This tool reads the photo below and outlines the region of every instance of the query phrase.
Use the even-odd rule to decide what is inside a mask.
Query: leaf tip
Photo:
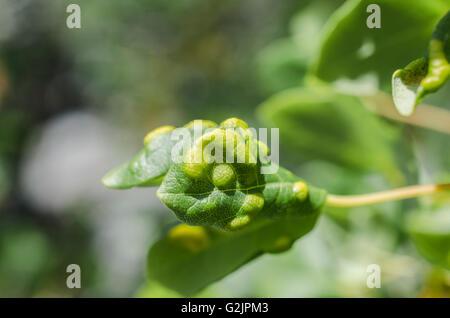
[[[125,178],[124,173],[124,169],[128,169],[128,163],[126,163],[122,165],[113,169],[106,174],[101,180],[102,184],[106,187],[110,189],[127,189],[132,187],[132,185],[130,185],[123,179]]]
[[[114,175],[114,170],[113,170],[109,172],[101,179],[102,184],[106,187],[111,189],[115,189],[119,188],[119,183],[118,185],[117,180]]]

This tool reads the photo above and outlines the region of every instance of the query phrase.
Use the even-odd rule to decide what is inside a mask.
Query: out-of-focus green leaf
[[[0,156],[0,205],[8,193],[10,189],[11,184],[10,175],[8,172],[8,165],[7,165],[5,160]]]
[[[147,281],[143,286],[139,288],[135,295],[135,297],[140,298],[177,298],[181,297],[181,295],[175,291],[168,288],[154,281]]]
[[[33,284],[37,284],[39,280],[44,279],[48,269],[50,268],[56,258],[50,247],[49,241],[44,234],[32,226],[25,225],[17,225],[10,223],[2,223],[0,229],[0,297],[11,297],[15,295],[19,297],[23,295]]]
[[[326,1],[312,1],[304,8],[294,15],[290,22],[290,30],[292,35],[291,37],[294,43],[296,44],[298,57],[303,61],[309,63],[314,57],[320,45],[320,34],[329,17],[345,0],[331,1],[324,0]]]
[[[18,152],[20,149],[21,144],[21,140],[23,136],[30,121],[27,115],[24,111],[17,109],[5,109],[0,111],[0,154],[12,154]]]
[[[450,208],[448,207],[442,207],[435,211],[424,211],[413,213],[410,215],[407,221],[407,229],[410,234],[415,245],[420,254],[433,264],[449,269],[450,269]]]
[[[306,61],[301,58],[301,52],[291,38],[286,38],[275,41],[261,51],[257,57],[256,63],[257,63],[258,78],[264,90],[270,93],[274,93],[287,88],[298,86],[301,84],[303,76],[306,74],[307,66]]]
[[[440,21],[432,35],[426,57],[415,60],[402,69],[395,71],[392,77],[392,92],[395,105],[400,114],[407,116],[411,115],[416,107],[425,96],[438,90],[446,83],[450,75],[450,66],[449,62],[450,56],[450,10]]]
[[[191,295],[217,280],[234,271],[248,262],[266,252],[281,252],[290,248],[293,242],[310,231],[314,226],[319,213],[313,212],[302,216],[292,217],[272,221],[267,220],[235,232],[223,232],[210,228],[181,225],[174,228],[164,237],[152,246],[148,255],[148,274],[150,278],[185,295]]]
[[[281,145],[285,144],[291,154],[298,159],[320,159],[364,170],[376,170],[388,173],[393,177],[396,173],[393,144],[397,137],[396,131],[380,120],[362,105],[358,98],[323,89],[315,89],[299,88],[284,91],[270,98],[260,106],[259,113],[261,120],[270,126],[279,128]]]
[[[419,0],[382,0],[375,2],[381,8],[381,28],[367,28],[366,21],[371,12],[367,12],[367,7],[374,1],[366,0],[349,0],[333,14],[323,32],[321,48],[313,67],[312,73],[322,80],[328,82],[333,82],[338,86],[349,83],[361,85],[363,79],[367,80],[371,90],[379,89],[390,91],[392,73],[400,65],[404,65],[404,61],[411,61],[424,54],[431,34],[436,24],[449,7],[450,1],[446,0],[425,1]]]
[[[331,14],[343,1],[313,1],[303,8],[291,19],[290,26],[290,36],[285,38],[279,39],[271,43],[258,54],[256,61],[258,78],[264,90],[270,93],[274,93],[289,88],[301,85],[306,74],[309,64],[314,56],[319,46],[320,34],[322,28]]]
[[[450,215],[448,206],[446,207],[442,207],[436,211],[428,212],[430,211],[417,212],[408,217],[407,228],[412,237],[414,244],[422,255],[431,262],[437,265],[450,269]]]

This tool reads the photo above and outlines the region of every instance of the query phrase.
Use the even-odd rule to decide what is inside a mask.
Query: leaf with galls
[[[257,139],[244,121],[232,117],[217,126],[208,121],[206,127],[200,128],[201,134],[196,137],[194,124],[188,124],[190,139],[181,148],[185,149],[181,161],[174,161],[170,154],[177,141],[172,138],[176,130],[168,126],[155,130],[145,138],[145,147],[137,157],[109,173],[103,181],[106,186],[113,188],[128,188],[134,186],[145,186],[162,182],[156,194],[174,213],[184,223],[173,228],[150,248],[148,260],[149,277],[183,294],[190,295],[231,272],[263,253],[278,253],[288,250],[295,241],[313,228],[327,195],[325,191],[310,185],[285,169],[269,161],[269,147]],[[263,174],[261,169],[269,165],[276,166],[275,173]]]

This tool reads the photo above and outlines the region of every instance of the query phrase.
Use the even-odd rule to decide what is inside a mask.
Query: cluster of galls
[[[204,134],[194,142],[193,146],[187,151],[183,165],[183,171],[193,180],[208,180],[219,190],[223,192],[241,191],[246,195],[231,221],[226,224],[224,228],[228,230],[235,230],[247,225],[255,218],[264,207],[264,199],[263,192],[265,185],[264,175],[260,172],[261,166],[270,163],[268,159],[269,149],[267,145],[257,139],[244,121],[236,118],[230,118],[221,123],[220,126]],[[298,199],[302,201],[306,198],[308,190],[307,185],[303,182],[298,182],[293,185],[293,190]]]

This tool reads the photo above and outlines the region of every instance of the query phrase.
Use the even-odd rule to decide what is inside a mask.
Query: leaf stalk
[[[448,184],[439,184],[417,185],[390,190],[366,194],[356,195],[340,195],[328,194],[325,205],[336,207],[349,207],[362,206],[391,201],[418,197],[420,196],[432,194],[445,190],[450,190],[450,183]]]

